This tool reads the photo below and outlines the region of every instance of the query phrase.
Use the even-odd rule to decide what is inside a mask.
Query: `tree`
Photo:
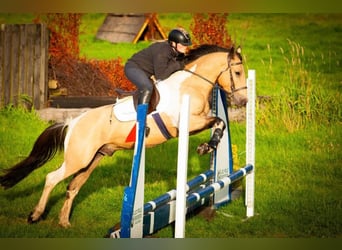
[[[232,42],[231,38],[228,33],[226,26],[228,14],[226,13],[197,13],[193,15],[193,20],[190,26],[193,36],[192,41],[193,39],[193,45],[196,46],[203,44],[214,44],[219,46],[228,48],[232,46]]]
[[[130,90],[135,87],[125,77],[121,58],[114,58],[110,60],[91,60],[84,58],[80,58],[79,37],[79,31],[82,14],[68,13],[48,13],[50,14],[40,15],[33,21],[46,23],[50,33],[49,40],[49,78],[57,81],[60,87],[66,88],[69,95],[91,95],[95,96],[100,95],[116,95],[114,88],[120,88]]]

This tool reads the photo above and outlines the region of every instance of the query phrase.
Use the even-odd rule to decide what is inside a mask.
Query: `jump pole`
[[[185,94],[182,98],[182,102],[179,123],[178,149],[177,173],[176,200],[175,223],[175,238],[184,238],[185,234],[186,208],[186,196],[187,192],[186,187],[187,180],[188,158],[189,131],[190,104],[190,96]]]
[[[248,90],[248,100],[246,108],[246,163],[252,165],[253,169],[250,174],[246,175],[246,182],[245,203],[247,211],[245,216],[250,217],[254,216],[254,201],[255,179],[255,114],[256,92],[256,75],[255,70],[250,69],[252,70],[248,70],[247,86]]]

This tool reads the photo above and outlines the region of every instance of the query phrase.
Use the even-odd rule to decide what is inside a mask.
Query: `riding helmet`
[[[170,42],[172,41],[176,43],[180,43],[185,46],[189,46],[192,45],[191,39],[189,33],[185,30],[181,28],[177,28],[172,30],[171,30],[168,36],[168,41]]]

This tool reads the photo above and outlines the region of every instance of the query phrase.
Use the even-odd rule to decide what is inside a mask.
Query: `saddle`
[[[148,109],[147,114],[148,114],[156,110],[156,108],[160,100],[160,95],[158,90],[155,85],[154,83],[151,97],[148,105]],[[127,91],[122,89],[116,88],[115,90],[118,95],[118,99],[123,98],[128,96],[132,96],[135,109],[137,110],[138,100],[138,98],[139,94],[137,90],[131,91]]]

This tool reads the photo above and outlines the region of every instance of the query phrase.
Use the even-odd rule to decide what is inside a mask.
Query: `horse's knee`
[[[216,129],[221,129],[222,131],[226,128],[226,124],[225,123],[222,119],[217,117],[215,122],[213,126],[214,131]]]

